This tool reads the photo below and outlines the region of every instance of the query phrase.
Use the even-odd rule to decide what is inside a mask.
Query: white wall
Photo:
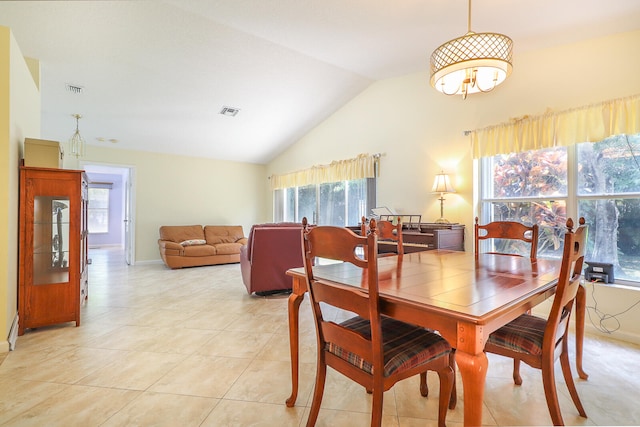
[[[430,87],[428,69],[422,72],[375,83],[268,165],[268,174],[284,173],[355,156],[360,153],[386,153],[381,162],[381,171],[378,183],[377,204],[393,207],[406,214],[422,214],[424,222],[439,218],[438,196],[430,193],[435,173],[442,169],[450,174],[458,193],[446,195],[445,215],[450,221],[464,223],[466,227],[466,248],[471,251],[472,227],[475,210],[473,199],[473,160],[471,156],[469,138],[463,135],[464,131],[499,123],[525,115],[539,115],[550,109],[558,111],[640,93],[640,80],[637,75],[640,64],[640,55],[636,54],[640,45],[640,30],[554,48],[520,54],[515,46],[513,75],[492,93],[472,95],[464,101],[459,97],[448,97]],[[608,287],[597,293],[599,308],[612,313],[620,312],[640,297],[640,292]],[[624,315],[623,330],[616,335],[640,339],[640,306]]]

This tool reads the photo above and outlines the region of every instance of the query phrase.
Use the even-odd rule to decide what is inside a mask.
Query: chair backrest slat
[[[514,221],[496,221],[483,225],[478,224],[478,217],[476,217],[474,230],[475,244],[475,251],[476,257],[480,252],[480,241],[491,239],[499,239],[518,240],[526,243],[530,245],[530,259],[537,259],[537,252],[539,227],[536,223],[530,226]],[[503,253],[507,255],[521,256],[520,254],[514,253]]]
[[[369,311],[370,307],[368,295],[360,290],[353,288],[343,288],[334,284],[327,284],[317,279],[314,283],[314,294],[316,299],[324,302],[335,307],[339,307],[352,312],[360,316],[368,319],[370,315]]]
[[[316,226],[311,229],[313,237],[305,240],[309,245],[308,252],[310,249],[315,257],[349,262],[361,268],[367,268],[368,263],[357,255],[356,248],[361,247],[366,247],[367,242],[367,238],[359,236],[347,229],[342,227],[326,226]]]

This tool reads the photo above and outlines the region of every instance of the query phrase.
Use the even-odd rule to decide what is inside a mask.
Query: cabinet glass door
[[[33,285],[40,285],[70,282],[69,269],[70,201],[68,197],[37,196],[34,199],[34,222],[33,245],[34,249],[33,260]]]

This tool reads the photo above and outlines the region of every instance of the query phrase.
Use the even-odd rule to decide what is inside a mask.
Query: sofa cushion
[[[218,226],[208,225],[204,227],[204,234],[208,245],[216,245],[222,243],[235,243],[244,237],[242,226]]]
[[[184,256],[193,257],[198,257],[216,255],[218,254],[216,247],[209,245],[196,245],[192,246],[184,246]]]
[[[216,245],[215,246],[218,255],[229,255],[238,254],[240,253],[240,249],[243,245],[239,243],[221,243]]]
[[[189,226],[161,226],[159,230],[160,239],[178,243],[189,240],[205,239],[204,232],[201,225],[191,225]]]

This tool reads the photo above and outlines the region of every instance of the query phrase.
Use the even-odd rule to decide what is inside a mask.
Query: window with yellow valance
[[[356,158],[344,160],[334,161],[327,165],[315,165],[310,168],[286,174],[278,175],[271,175],[270,180],[272,190],[295,187],[299,187],[339,181],[372,178],[376,177],[377,173],[380,154],[369,155],[367,154],[360,154]]]
[[[488,157],[503,154],[569,145],[584,142],[596,142],[613,135],[624,134],[635,134],[640,133],[640,95],[628,97],[554,113],[549,113],[533,117],[525,117],[508,122],[472,131],[471,136],[473,154],[474,158]]]

